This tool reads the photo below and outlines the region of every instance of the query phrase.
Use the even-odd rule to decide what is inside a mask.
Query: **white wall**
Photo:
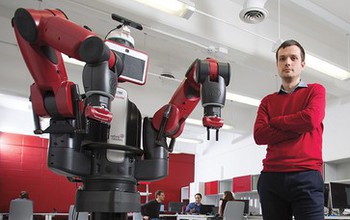
[[[326,112],[326,117],[324,123],[325,127],[324,132],[323,155],[324,161],[329,161],[341,159],[346,158],[350,158],[350,107],[350,103],[349,98],[345,98],[335,103],[328,105]]]
[[[195,181],[205,182],[215,180],[229,179],[236,176],[240,176],[250,174],[259,174],[262,168],[262,160],[265,156],[265,146],[257,146],[254,142],[253,138],[251,134],[246,134],[239,137],[235,137],[230,133],[222,131],[219,136],[219,140],[217,143],[215,140],[207,141],[197,148],[197,152],[195,158]],[[237,142],[232,141],[237,138],[241,140]]]
[[[24,98],[17,97],[13,96],[4,95],[0,94],[0,131],[12,133],[27,134],[33,134],[34,126],[33,119],[33,115],[31,111],[31,105],[29,101]]]
[[[36,135],[33,133],[34,129],[33,115],[31,105],[29,99],[15,96],[0,94],[0,131],[4,132],[21,134],[30,135]],[[46,128],[49,122],[48,120],[41,120],[42,128]],[[42,137],[47,138],[49,136],[45,133]]]

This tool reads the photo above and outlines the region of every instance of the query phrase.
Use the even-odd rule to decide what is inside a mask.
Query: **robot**
[[[189,68],[184,79],[169,102],[160,109],[151,117],[142,118],[137,106],[129,100],[125,101],[127,107],[122,116],[126,121],[125,140],[122,144],[114,142],[111,138],[111,128],[118,123],[112,112],[118,112],[114,104],[119,82],[125,81],[139,82],[140,77],[126,76],[123,70],[134,67],[134,64],[123,58],[116,48],[134,51],[133,44],[122,42],[111,37],[104,41],[91,31],[68,20],[67,16],[60,10],[39,10],[18,8],[15,13],[12,23],[21,53],[34,81],[30,88],[30,99],[32,103],[36,134],[49,133],[48,167],[57,174],[65,176],[70,180],[82,182],[83,187],[76,191],[76,211],[90,212],[92,220],[127,219],[127,212],[140,212],[140,196],[137,190],[138,181],[152,181],[167,177],[168,170],[168,155],[172,150],[176,139],[182,132],[186,120],[200,100],[204,109],[203,125],[208,129],[215,129],[218,141],[218,131],[223,125],[220,108],[224,107],[226,89],[230,80],[230,63],[222,63],[210,58],[202,60],[196,59]],[[81,76],[85,93],[80,93],[78,85],[68,79],[62,56],[62,53],[86,63]],[[127,34],[127,26],[138,27],[142,26],[127,19],[113,15],[123,24],[118,27]],[[46,129],[41,128],[40,117],[50,118],[50,124]],[[167,139],[171,139],[169,145]]]

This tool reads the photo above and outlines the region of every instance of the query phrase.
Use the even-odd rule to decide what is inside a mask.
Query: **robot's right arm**
[[[107,143],[108,130],[112,119],[111,102],[114,98],[117,86],[117,76],[122,69],[122,64],[118,56],[107,47],[104,42],[91,31],[68,20],[64,13],[59,10],[38,10],[21,8],[16,10],[12,23],[20,50],[34,82],[30,89],[30,97],[32,104],[36,134],[50,133],[50,142],[48,164],[51,169],[65,176],[86,176],[91,174],[91,155],[81,149],[84,143],[96,142],[101,143]],[[68,79],[61,53],[85,62],[82,78],[85,94],[81,94],[76,84]],[[41,129],[39,117],[50,117],[50,124],[46,129]]]
[[[37,10],[20,8],[16,11],[12,22],[15,32],[18,44],[26,64],[35,82],[31,87],[31,99],[36,120],[38,116],[56,118],[78,118],[82,107],[77,86],[68,79],[61,52],[73,58],[86,62],[87,64],[84,69],[83,78],[84,87],[88,101],[85,105],[84,112],[85,116],[92,118],[96,120],[108,123],[112,117],[109,111],[111,101],[114,97],[117,85],[116,66],[118,62],[117,56],[106,46],[102,40],[89,30],[69,21],[63,12],[59,10]],[[37,127],[35,132],[40,133],[40,127]]]

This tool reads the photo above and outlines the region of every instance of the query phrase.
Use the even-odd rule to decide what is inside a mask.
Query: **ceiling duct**
[[[245,0],[243,7],[239,15],[241,20],[247,23],[254,24],[258,23],[262,21],[267,17],[268,13],[268,12],[264,7],[265,4],[267,0]]]

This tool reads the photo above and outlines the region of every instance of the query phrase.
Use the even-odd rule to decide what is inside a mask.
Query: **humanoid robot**
[[[136,52],[131,41],[122,41],[110,34],[108,40],[104,41],[91,31],[68,20],[65,14],[59,10],[39,10],[18,8],[15,13],[12,23],[20,50],[34,81],[30,88],[30,99],[32,103],[35,126],[35,134],[49,133],[48,166],[52,171],[67,177],[72,181],[81,181],[83,186],[76,194],[76,211],[90,212],[93,220],[127,219],[127,212],[140,212],[140,196],[136,188],[139,181],[152,181],[167,177],[168,168],[168,153],[172,151],[176,139],[182,132],[186,120],[201,99],[204,110],[203,124],[208,129],[215,129],[217,139],[219,130],[223,125],[220,108],[224,107],[226,88],[230,80],[230,67],[228,63],[221,63],[213,59],[195,60],[189,68],[183,81],[175,92],[169,103],[157,111],[153,116],[142,119],[138,108],[130,101],[126,99],[126,110],[118,109],[118,105],[114,105],[119,81],[129,81],[134,83],[143,84],[144,75],[135,77],[124,70],[133,68],[135,64],[123,56],[118,49]],[[80,93],[77,84],[68,80],[66,71],[62,57],[62,53],[86,63],[82,75],[82,79],[85,93]],[[120,123],[112,113],[120,111],[124,114],[125,124],[125,138],[123,143],[114,142],[113,126]],[[136,27],[140,24],[118,17],[122,24],[118,33],[128,34],[127,26]],[[40,117],[50,117],[50,124],[46,129],[41,128]],[[167,138],[172,139],[168,145]]]

